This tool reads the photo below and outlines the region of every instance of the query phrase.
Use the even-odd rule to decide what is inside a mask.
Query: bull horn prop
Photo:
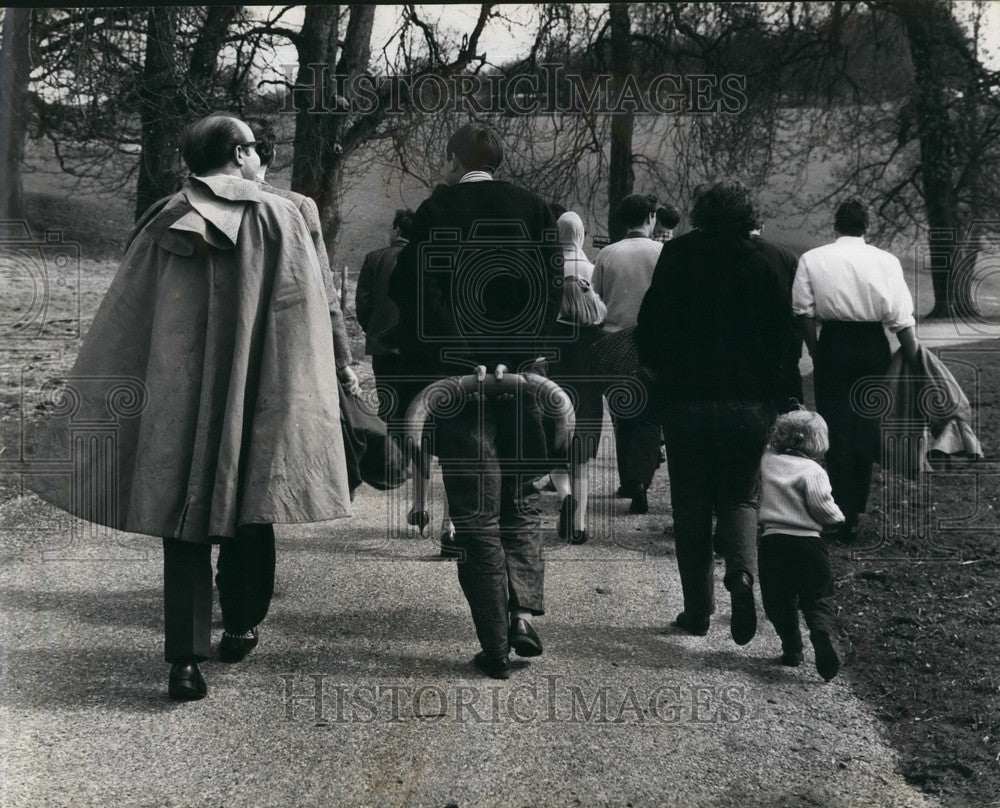
[[[534,373],[507,374],[499,381],[492,375],[488,375],[481,383],[475,375],[453,376],[435,382],[423,389],[409,406],[405,418],[406,442],[420,448],[426,419],[431,415],[455,414],[461,409],[469,395],[476,393],[488,398],[504,395],[520,395],[525,393],[533,395],[543,413],[555,420],[555,448],[559,451],[568,450],[575,425],[575,416],[572,402],[564,390],[551,380]]]

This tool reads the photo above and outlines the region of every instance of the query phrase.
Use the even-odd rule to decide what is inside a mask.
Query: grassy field
[[[987,473],[996,462],[1000,423],[1000,355],[990,342],[947,350],[942,355],[959,372],[965,362],[979,375],[977,383],[961,378],[978,418],[977,430],[987,451],[988,465],[933,473],[925,513],[933,520],[928,536],[904,527],[911,499],[880,506],[883,480],[878,478],[872,496],[873,508],[862,538],[869,550],[833,549],[848,666],[845,673],[885,723],[887,735],[901,752],[905,776],[950,805],[985,805],[1000,794],[1000,675],[996,652],[1000,614],[997,484],[1000,472]],[[114,272],[132,221],[132,200],[125,194],[105,199],[74,191],[65,176],[37,171],[26,177],[30,219],[36,238],[52,230],[79,247],[80,260],[63,279],[43,330],[4,344],[1,428],[4,448],[15,446],[21,414],[30,417],[39,404],[37,393],[45,379],[65,373]],[[353,186],[344,200],[345,227],[333,266],[348,265],[351,287],[365,252],[385,244],[393,209],[403,206],[415,207],[426,193],[415,182],[398,189],[381,176]],[[803,227],[782,229],[779,221],[768,224],[767,234],[801,248],[828,240],[828,224],[816,221]],[[29,287],[9,272],[4,277],[5,310],[14,318],[31,304]],[[914,262],[903,255],[921,311],[930,309],[929,279],[914,272]],[[981,298],[989,313],[996,314],[996,276],[991,277]],[[354,317],[348,317],[357,359],[361,359],[361,334]],[[287,186],[287,171],[274,176],[275,184]],[[0,493],[0,500],[17,494],[10,486]],[[367,362],[359,363],[363,378],[370,374]]]

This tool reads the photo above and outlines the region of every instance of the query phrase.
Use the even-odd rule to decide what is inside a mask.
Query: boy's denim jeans
[[[537,444],[532,439],[525,443],[526,433],[536,432],[540,422],[529,415],[527,425],[515,406],[487,403],[481,412],[471,405],[441,426],[448,432],[440,459],[449,508],[462,556],[458,563],[458,578],[469,605],[481,646],[489,657],[501,657],[508,653],[509,611],[516,608],[543,615],[544,566],[539,529],[539,494],[521,495],[522,484],[548,469],[548,464],[537,456]]]
[[[662,418],[670,477],[677,559],[684,597],[684,611],[695,617],[709,616],[714,610],[713,513],[717,520],[716,534],[725,556],[725,583],[729,589],[743,572],[756,579],[757,514],[759,501],[759,467],[769,431],[776,417],[773,405],[765,402],[706,401],[702,402],[668,402],[663,405]]]

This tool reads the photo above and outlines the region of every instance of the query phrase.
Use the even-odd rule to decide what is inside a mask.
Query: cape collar
[[[196,233],[213,247],[226,250],[234,248],[246,205],[260,200],[261,190],[257,182],[230,175],[213,175],[205,177],[190,176],[182,191],[192,208],[169,226],[169,230]]]

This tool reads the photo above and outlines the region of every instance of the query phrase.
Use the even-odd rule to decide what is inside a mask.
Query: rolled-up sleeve
[[[800,316],[815,317],[815,299],[810,278],[810,271],[804,255],[799,260],[792,288],[792,310],[795,315]]]
[[[893,333],[915,325],[914,305],[911,293],[906,283],[902,268],[898,260],[893,257],[892,264],[889,268],[889,282],[887,286],[888,298],[886,302],[886,308],[882,322]]]

